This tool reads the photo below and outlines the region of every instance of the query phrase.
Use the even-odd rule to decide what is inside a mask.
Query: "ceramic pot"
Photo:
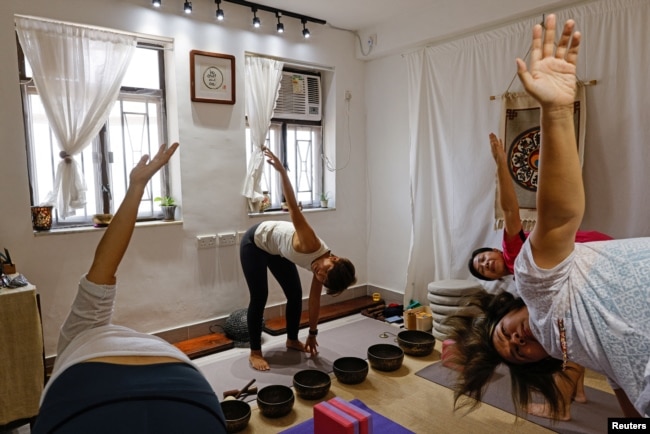
[[[174,221],[175,219],[175,215],[176,205],[172,205],[170,206],[161,206],[161,207],[163,214],[163,221]]]

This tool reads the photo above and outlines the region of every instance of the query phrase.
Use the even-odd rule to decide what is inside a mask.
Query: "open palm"
[[[549,103],[556,105],[566,105],[574,102],[576,89],[576,63],[580,38],[580,32],[574,32],[575,22],[569,19],[565,24],[563,31],[557,46],[555,44],[555,16],[549,16],[544,34],[540,25],[535,26],[533,33],[532,53],[529,70],[521,59],[517,59],[518,69],[518,74],[526,90],[530,94],[543,105]]]

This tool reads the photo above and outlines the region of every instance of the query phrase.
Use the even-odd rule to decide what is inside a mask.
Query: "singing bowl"
[[[225,417],[226,423],[226,431],[230,434],[239,432],[246,428],[251,417],[251,408],[249,404],[245,402],[237,400],[228,400],[221,402],[221,407]]]
[[[333,364],[333,369],[335,376],[339,382],[346,384],[357,384],[363,382],[367,376],[369,369],[367,361],[357,357],[343,357],[335,360]]]
[[[417,330],[406,330],[398,333],[397,340],[398,345],[404,352],[406,354],[419,357],[428,355],[432,353],[435,345],[435,337],[428,332]]]
[[[282,417],[290,413],[293,407],[295,400],[294,394],[290,387],[282,385],[269,385],[258,391],[257,398],[258,407],[263,415],[270,418],[277,418]]]
[[[293,378],[293,385],[297,395],[303,399],[310,400],[314,400],[322,398],[329,392],[331,384],[331,380],[329,375],[323,371],[312,369],[305,370],[302,370],[296,373]]]
[[[398,369],[401,367],[404,357],[404,351],[398,346],[390,344],[376,344],[369,347],[367,351],[368,359],[372,368],[382,371],[393,371]]]

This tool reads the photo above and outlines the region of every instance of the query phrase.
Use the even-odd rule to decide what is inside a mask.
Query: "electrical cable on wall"
[[[321,155],[322,160],[323,160],[328,171],[333,172],[344,169],[348,166],[351,156],[351,144],[350,121],[350,109],[351,93],[347,90],[345,95],[346,105],[347,128],[348,148],[348,154],[347,159],[343,166],[338,168],[331,162],[324,152]]]
[[[363,44],[360,34],[357,32],[352,30],[339,27],[328,24],[329,27],[333,29],[344,31],[351,33],[356,37],[359,44],[361,54],[365,57],[369,55],[372,51],[374,47],[374,43],[370,39],[368,42],[368,51],[366,52],[364,51]]]

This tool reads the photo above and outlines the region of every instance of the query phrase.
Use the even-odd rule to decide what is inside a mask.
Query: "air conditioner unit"
[[[322,104],[320,76],[283,71],[278,97],[274,111],[273,118],[278,119],[290,119],[301,120],[320,121],[322,116]]]

